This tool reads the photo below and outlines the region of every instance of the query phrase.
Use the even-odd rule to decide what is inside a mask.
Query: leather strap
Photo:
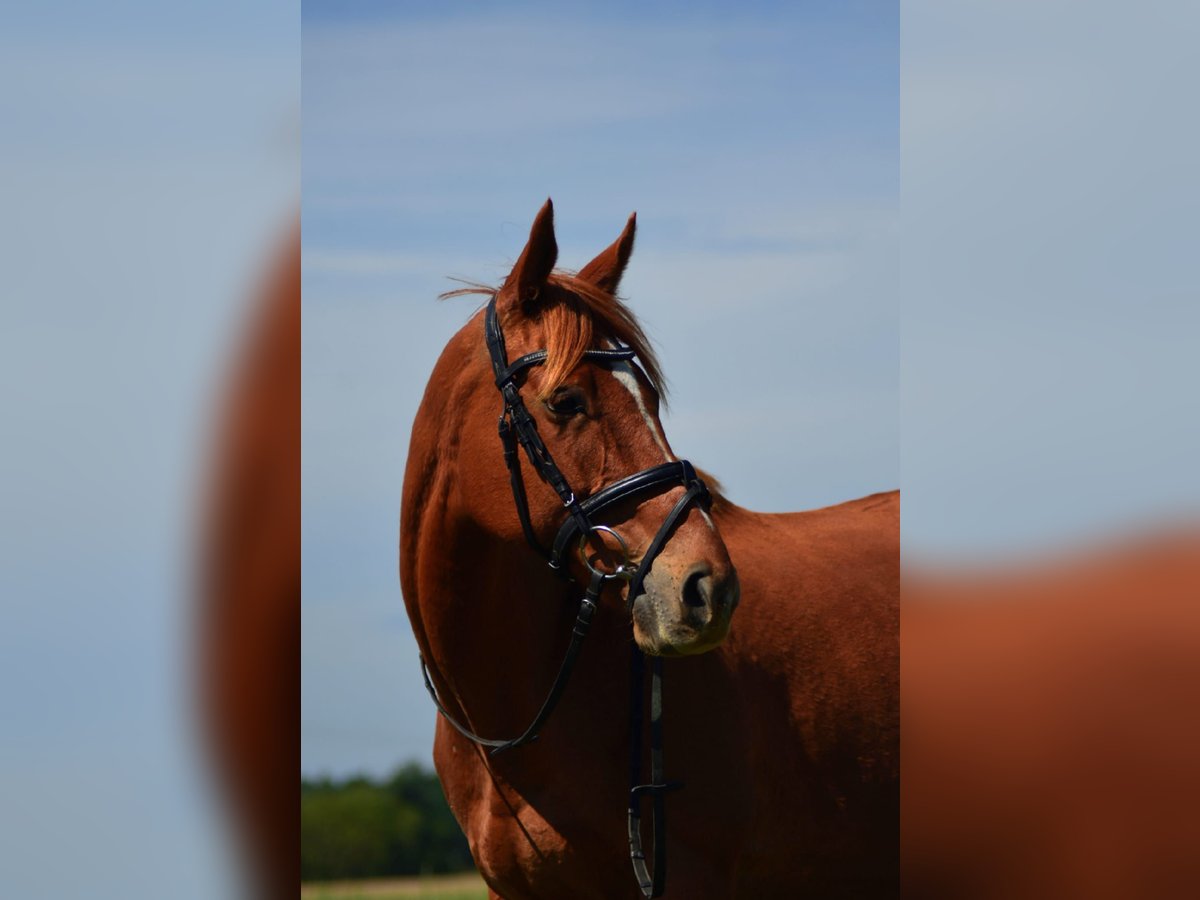
[[[566,686],[590,627],[604,582],[610,578],[603,573],[595,573],[581,602],[571,638],[555,679],[541,707],[533,720],[518,737],[507,739],[492,739],[481,737],[455,719],[443,704],[432,683],[424,657],[420,657],[421,670],[426,688],[439,712],[459,733],[478,744],[492,748],[491,755],[529,743],[537,739],[539,731],[556,706]]]
[[[664,782],[662,740],[662,657],[653,657],[651,665],[651,709],[650,714],[651,736],[651,774],[649,783],[641,784],[641,773],[644,672],[644,656],[636,644],[631,654],[631,735],[630,794],[628,812],[628,835],[632,866],[643,896],[649,899],[659,897],[664,893],[667,873],[665,794],[683,787],[681,782]],[[654,864],[652,874],[647,865],[641,831],[641,800],[648,795],[652,800],[651,806]]]
[[[604,488],[581,502],[582,511],[590,519],[622,501],[638,495],[652,492],[661,493],[665,486],[675,483],[687,487],[694,483],[700,483],[701,489],[696,496],[707,508],[710,502],[708,490],[696,473],[691,463],[684,459],[664,463],[629,476]],[[582,532],[573,520],[567,520],[560,528],[549,556],[551,567],[557,568],[563,565],[565,555]]]
[[[506,416],[502,415],[499,420],[498,429],[503,449],[504,459],[509,475],[511,488],[517,510],[520,523],[526,540],[540,555],[549,560],[549,555],[535,535],[530,518],[525,489],[517,452],[517,441]]]
[[[692,502],[702,495],[707,495],[707,489],[702,481],[697,480],[690,485],[663,522],[647,550],[638,564],[636,572],[630,583],[627,595],[627,603],[631,607],[641,592],[644,580],[650,568],[670,537],[676,524],[686,513]]]
[[[521,357],[505,368],[496,378],[497,387],[502,388],[505,383],[514,380],[516,376],[526,368],[545,363],[549,353],[545,350],[538,350]],[[598,362],[612,362],[633,360],[637,353],[631,348],[624,346],[610,349],[590,349],[584,351],[582,358]]]

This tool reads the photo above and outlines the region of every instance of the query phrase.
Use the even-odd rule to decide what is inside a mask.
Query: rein
[[[591,576],[584,593],[566,652],[544,702],[531,723],[517,737],[493,740],[476,734],[454,718],[439,698],[422,655],[421,666],[425,686],[440,714],[465,738],[490,749],[491,756],[533,742],[554,710],[568,682],[598,606],[602,589],[608,581],[629,581],[627,599],[630,609],[642,591],[644,577],[693,502],[707,509],[711,503],[710,493],[690,462],[679,460],[658,465],[621,479],[586,498],[577,498],[537,431],[537,424],[522,400],[516,378],[528,368],[545,363],[548,351],[538,350],[509,363],[493,295],[485,313],[485,337],[498,388],[505,404],[497,427],[517,511],[526,540],[557,575],[573,581],[565,559],[575,541]],[[643,705],[645,664],[644,655],[634,642],[631,659],[630,728],[631,742],[628,834],[633,871],[645,898],[657,898],[664,892],[666,875],[665,794],[683,785],[664,782],[662,743],[662,657],[652,657],[650,669],[650,782],[641,784]],[[618,503],[635,497],[640,501],[681,486],[686,489],[663,522],[640,561],[631,561],[627,543],[612,527],[596,523],[594,518]],[[530,517],[517,448],[519,444],[539,477],[554,489],[567,515],[548,551],[536,538]],[[601,531],[616,538],[624,558],[609,572],[596,568],[583,552],[588,537]],[[642,847],[641,824],[642,798],[651,797],[654,857],[652,874]],[[636,354],[631,347],[585,350],[584,358],[601,364],[632,360]]]

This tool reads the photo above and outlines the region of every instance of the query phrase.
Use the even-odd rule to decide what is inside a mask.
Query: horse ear
[[[507,293],[510,288],[514,289],[512,301],[524,304],[537,299],[557,259],[557,245],[554,233],[552,203],[549,197],[538,213],[532,225],[529,240],[504,284],[501,293]]]
[[[636,227],[636,211],[629,218],[623,231],[616,241],[578,272],[578,277],[611,294],[615,294],[633,249]]]

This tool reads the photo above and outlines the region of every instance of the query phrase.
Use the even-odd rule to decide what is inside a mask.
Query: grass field
[[[303,884],[301,888],[301,900],[487,900],[487,890],[484,881],[474,872],[458,875],[316,883]]]

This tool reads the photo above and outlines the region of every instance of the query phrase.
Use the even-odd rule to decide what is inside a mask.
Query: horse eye
[[[564,388],[560,388],[554,392],[549,399],[545,401],[545,405],[550,412],[558,416],[571,417],[584,413],[586,409],[583,399],[578,392]]]

